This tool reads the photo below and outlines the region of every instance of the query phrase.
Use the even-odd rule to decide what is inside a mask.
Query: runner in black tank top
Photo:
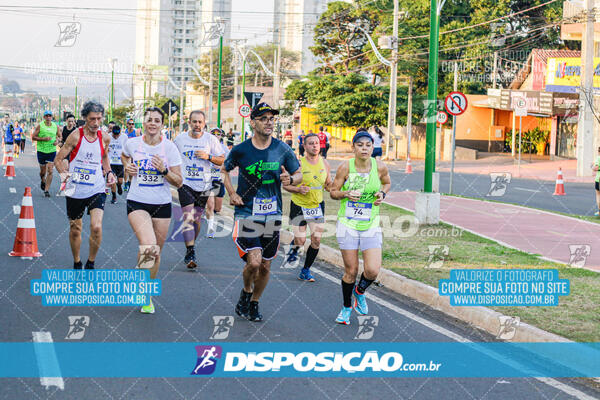
[[[71,133],[77,129],[75,118],[72,114],[68,114],[65,119],[66,125],[62,127],[62,142],[59,144],[61,148]],[[64,186],[62,183],[56,196],[65,196],[64,190]],[[63,161],[68,169],[68,160],[66,157]]]

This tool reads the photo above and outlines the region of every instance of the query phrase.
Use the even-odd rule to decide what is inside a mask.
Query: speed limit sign
[[[443,125],[444,124],[448,121],[448,115],[447,113],[443,111],[439,111],[436,118],[437,122]]]
[[[252,109],[249,104],[242,104],[239,108],[239,115],[243,117],[244,118],[246,118],[250,116]]]

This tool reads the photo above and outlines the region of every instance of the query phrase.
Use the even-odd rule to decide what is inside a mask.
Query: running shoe
[[[140,312],[143,313],[150,314],[154,314],[155,312],[155,308],[151,299],[150,298],[150,303],[149,305],[145,305],[141,307]]]
[[[299,280],[310,282],[315,282],[315,280],[310,271],[310,269],[308,269],[302,268],[302,269],[298,277]]]
[[[195,257],[195,251],[196,250],[192,249],[188,251],[187,251],[185,256],[184,258],[184,262],[186,265],[188,269],[194,269],[198,266],[197,265]]]
[[[596,211],[598,212],[595,212],[594,216],[598,217],[599,215],[600,217],[600,211]]]
[[[130,182],[125,182],[124,185],[123,190],[127,192],[128,191],[129,191],[130,186]]]
[[[342,309],[338,315],[335,321],[336,323],[341,324],[350,325],[350,319],[352,308],[350,307],[342,307]]]
[[[356,287],[353,292],[354,298],[354,302],[353,300],[352,306],[356,312],[360,315],[367,315],[368,313],[368,308],[365,294],[361,294],[357,292]]]
[[[45,182],[42,180],[40,184],[41,190],[44,191],[45,191]]]
[[[299,257],[298,256],[298,250],[293,246],[291,246],[290,249],[287,254],[287,258],[284,264],[285,265],[290,265],[290,267],[295,267],[295,265],[298,261]]]
[[[81,261],[77,262],[74,262],[73,268],[76,269],[82,269],[83,267],[83,265]]]
[[[114,197],[112,198],[111,199],[111,204],[115,204],[117,203],[117,199],[118,198]]]
[[[44,194],[45,197],[51,197],[49,192],[47,191],[45,191]]]
[[[94,267],[95,262],[93,261],[88,260],[86,263],[85,268],[87,270],[91,270],[95,269],[95,265]]]
[[[263,317],[261,313],[259,312],[258,301],[250,301],[248,309],[248,314],[247,318],[249,321],[258,322],[262,321]]]
[[[236,314],[242,317],[247,318],[248,318],[249,307],[249,303],[252,295],[252,293],[247,293],[242,289],[238,302],[236,305],[235,310]]]
[[[208,231],[207,236],[207,238],[214,238],[215,236],[215,232],[213,230],[209,230],[211,231]]]

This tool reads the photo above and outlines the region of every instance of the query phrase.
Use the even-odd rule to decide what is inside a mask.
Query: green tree
[[[363,53],[368,41],[365,35],[356,31],[354,26],[360,26],[370,32],[378,23],[380,14],[368,8],[356,8],[354,4],[341,1],[336,1],[328,4],[327,10],[321,15],[314,29],[314,39],[315,45],[310,48],[314,55],[321,61],[322,65],[317,71],[322,73],[350,75],[354,70],[369,62],[368,57]]]
[[[114,121],[122,127],[124,127],[126,122],[126,119],[132,114],[134,110],[134,106],[130,104],[124,104],[126,105],[121,105],[114,108],[113,119]]]
[[[229,46],[223,46],[222,61],[222,78],[221,97],[223,101],[233,98],[234,88],[234,56],[233,49]],[[219,49],[216,47],[196,61],[199,65],[198,69],[203,79],[208,82],[210,81],[210,76],[211,52],[212,54],[213,76],[213,100],[216,104],[218,96],[218,81],[219,59]],[[196,78],[194,80],[196,89],[203,91],[208,97],[209,87],[205,85]]]

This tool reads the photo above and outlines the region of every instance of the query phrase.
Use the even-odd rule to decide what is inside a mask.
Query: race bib
[[[319,205],[315,208],[308,208],[302,207],[302,212],[305,220],[318,219],[323,218],[323,214],[322,209]]]
[[[205,174],[203,168],[204,167],[188,166],[186,168],[186,178],[189,180],[200,181],[204,181],[205,179]]]
[[[110,159],[110,163],[112,164],[116,164],[120,162],[121,160],[121,159],[118,155],[114,154],[113,154]]]
[[[92,186],[94,185],[96,170],[94,169],[78,167],[75,167],[71,176],[71,181],[76,184],[81,185],[87,185]]]
[[[268,215],[277,214],[277,198],[278,197],[274,196],[270,198],[254,198],[252,215]]]
[[[144,169],[140,168],[138,171],[138,182],[139,186],[144,186],[151,187],[162,186],[164,183],[164,177],[158,170],[154,169]]]
[[[352,202],[348,201],[346,205],[346,210],[345,217],[352,220],[367,221],[371,220],[372,203]]]

